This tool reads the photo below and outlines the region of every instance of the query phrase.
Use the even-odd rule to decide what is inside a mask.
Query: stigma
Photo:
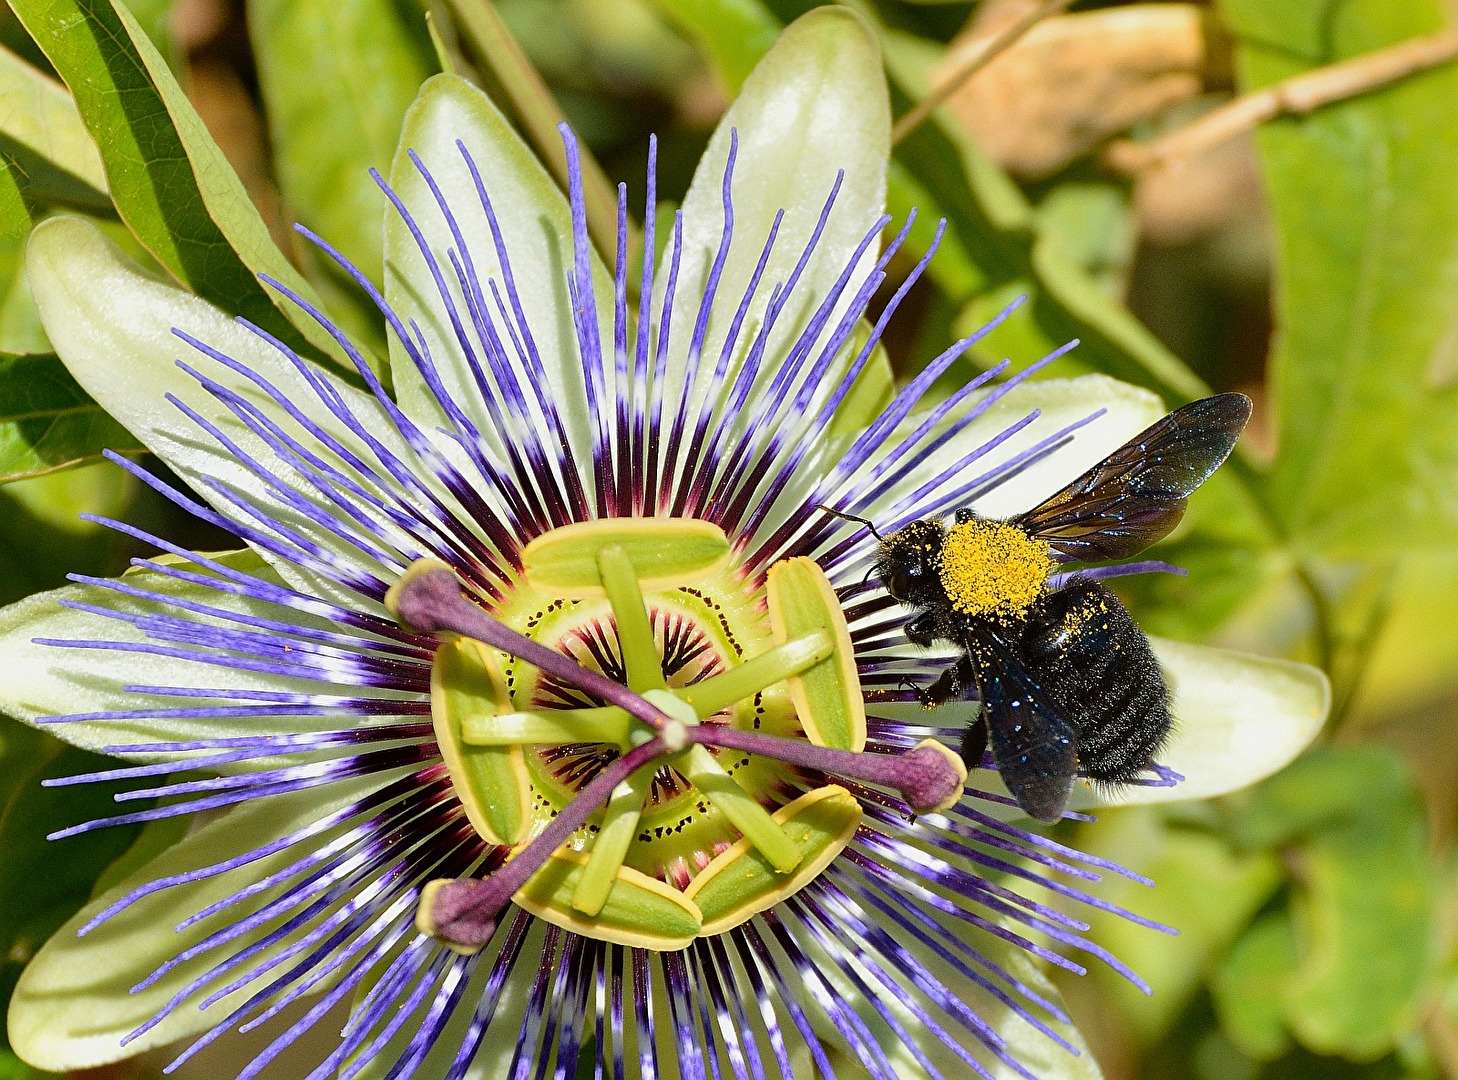
[[[1033,604],[1041,597],[1056,566],[1049,544],[1012,523],[976,518],[953,526],[942,548],[940,572],[941,583],[953,608],[962,614],[1010,622],[1024,618]]]

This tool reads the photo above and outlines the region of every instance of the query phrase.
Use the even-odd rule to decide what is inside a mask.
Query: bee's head
[[[941,551],[947,534],[941,523],[932,518],[912,522],[883,540],[877,563],[877,573],[888,592],[897,600],[910,604],[925,604],[935,602],[944,595],[940,579]]]

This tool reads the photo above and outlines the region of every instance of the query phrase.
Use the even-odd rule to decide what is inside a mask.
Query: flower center
[[[687,582],[642,592],[648,633],[623,635],[608,597],[552,597],[524,583],[495,613],[503,622],[540,644],[619,684],[630,685],[630,667],[647,672],[643,688],[651,690],[655,668],[663,689],[676,697],[742,667],[747,657],[765,654],[776,646],[763,609],[763,591],[757,597],[730,571],[718,571]],[[624,854],[624,864],[683,891],[715,856],[740,839],[740,830],[695,785],[681,760],[662,760],[646,776],[637,830]],[[587,736],[578,741],[526,744],[524,758],[532,789],[534,833],[624,754],[624,743]],[[505,653],[499,657],[514,709],[572,714],[609,705],[602,697]],[[804,733],[784,682],[756,688],[745,683],[742,696],[694,722],[804,739]],[[748,795],[771,813],[792,798],[799,775],[776,761],[706,746],[703,751]],[[570,842],[574,851],[589,852],[610,813],[605,807]]]
[[[1023,616],[1044,591],[1048,578],[1056,567],[1048,544],[1015,525],[1001,521],[975,519],[955,525],[950,531],[942,548],[940,575],[943,587],[954,608],[965,614],[1007,621]]]
[[[805,886],[843,850],[861,821],[861,804],[826,774],[836,773],[892,787],[920,812],[945,806],[959,797],[966,772],[950,750],[927,744],[905,754],[865,754],[865,714],[848,628],[833,589],[815,562],[801,558],[775,564],[757,588],[729,568],[729,542],[715,525],[684,519],[617,519],[567,526],[539,537],[524,549],[521,581],[490,613],[464,597],[455,576],[441,564],[417,563],[386,598],[404,623],[449,635],[438,648],[432,675],[432,711],[438,743],[466,815],[484,841],[511,848],[507,862],[487,878],[432,882],[421,896],[419,926],[462,952],[481,948],[509,900],[567,929],[603,940],[655,949],[681,949],[696,937],[728,930]]]

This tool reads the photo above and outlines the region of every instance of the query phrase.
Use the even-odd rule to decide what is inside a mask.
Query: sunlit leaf
[[[197,115],[159,53],[127,8],[109,0],[14,0],[13,9],[70,87],[87,127],[99,148],[117,211],[156,259],[182,283],[232,314],[243,315],[287,340],[334,355],[337,349],[317,324],[267,289],[255,276],[266,272],[308,298],[313,291],[278,250],[235,173]]]
[[[1267,501],[1298,547],[1347,554],[1449,542],[1458,517],[1458,319],[1451,268],[1458,253],[1458,204],[1452,199],[1458,144],[1451,103],[1458,99],[1458,67],[1448,65],[1302,117],[1265,124],[1257,138],[1264,180],[1276,231],[1276,340],[1269,373],[1278,410],[1280,450]],[[1221,10],[1240,39],[1241,83],[1249,89],[1437,30],[1445,23],[1438,0],[1356,0],[1338,5],[1312,0],[1273,5],[1257,0],[1222,0]]]
[[[57,357],[51,354],[18,356],[0,354],[0,483],[36,475],[98,459],[102,450],[109,447],[123,452],[139,450],[137,441],[84,392]]]
[[[378,284],[382,281],[381,224],[387,203],[368,172],[372,167],[387,175],[396,149],[404,113],[431,70],[402,14],[404,9],[386,0],[340,3],[335,0],[249,0],[248,21],[266,107],[279,183],[286,202],[299,219],[321,234]]]

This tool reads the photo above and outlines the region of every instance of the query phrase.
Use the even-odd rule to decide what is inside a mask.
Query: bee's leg
[[[964,730],[961,747],[961,757],[969,770],[982,767],[988,743],[988,730],[985,717],[980,716]]]
[[[964,689],[971,684],[975,671],[969,658],[964,656],[955,663],[947,667],[933,684],[927,687],[918,687],[914,688],[920,703],[927,708],[934,708],[961,696]]]
[[[936,632],[938,620],[935,611],[925,611],[908,621],[905,625],[905,632],[908,638],[913,644],[924,647],[930,646],[937,636]]]

